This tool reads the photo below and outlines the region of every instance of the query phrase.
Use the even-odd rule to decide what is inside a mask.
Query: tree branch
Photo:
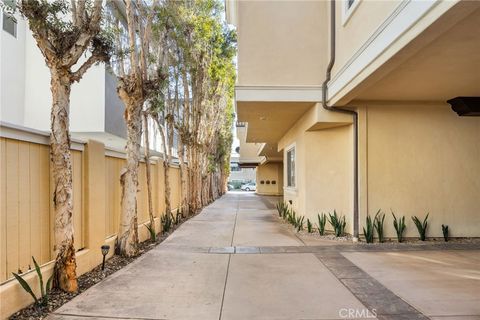
[[[97,54],[92,54],[78,69],[78,70],[72,73],[71,76],[71,81],[74,82],[79,82],[88,69],[95,64],[104,60],[104,56]]]

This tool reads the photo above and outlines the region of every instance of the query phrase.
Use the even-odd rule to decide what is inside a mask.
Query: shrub
[[[404,231],[406,228],[405,220],[405,216],[400,217],[402,218],[397,219],[397,218],[392,210],[392,214],[394,219],[393,224],[397,234],[397,238],[399,243],[401,243],[403,240],[403,235]]]
[[[374,224],[370,216],[370,215],[367,214],[366,221],[366,230],[365,227],[363,229],[364,235],[367,243],[373,243],[374,233]]]
[[[173,216],[170,212],[169,214],[164,214],[161,218],[162,231],[165,232],[169,232],[172,227],[174,222]]]
[[[376,214],[374,218],[374,225],[375,229],[377,232],[380,244],[384,242],[384,226],[385,214],[381,212],[381,209],[379,209]]]
[[[24,290],[32,296],[34,300],[36,305],[40,305],[45,306],[48,302],[48,295],[51,289],[51,283],[53,279],[53,275],[48,279],[45,287],[44,288],[43,277],[40,268],[33,255],[32,258],[39,281],[40,288],[41,292],[41,296],[40,299],[37,298],[29,284],[19,275],[16,273],[12,273],[15,278],[20,284]]]
[[[428,218],[429,214],[428,212],[425,218],[422,223],[420,220],[417,216],[413,216],[412,219],[414,222],[417,228],[420,238],[421,241],[425,241],[426,237],[426,233],[428,226]]]
[[[445,242],[448,242],[449,236],[449,229],[448,225],[443,225],[442,223],[442,229],[443,235]]]
[[[345,218],[345,216],[343,216],[337,215],[336,211],[335,209],[333,215],[329,213],[329,222],[332,226],[334,230],[336,238],[337,237],[339,237],[344,236],[345,232],[346,223]]]
[[[325,213],[320,214],[322,215],[318,214],[317,213],[318,225],[317,223],[318,230],[320,235],[324,235],[325,231],[325,227],[327,219]]]
[[[308,233],[312,233],[313,231],[313,226],[310,220],[307,218],[307,229]]]

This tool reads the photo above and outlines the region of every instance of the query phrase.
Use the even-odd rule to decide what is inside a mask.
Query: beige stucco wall
[[[283,163],[279,162],[269,162],[271,163],[262,164],[257,167],[256,174],[256,178],[257,188],[256,193],[263,195],[283,195]],[[266,183],[267,180],[270,181],[270,185]],[[272,181],[275,181],[275,184],[272,184]],[[263,180],[264,184],[261,183]]]
[[[327,5],[328,1],[238,1],[238,85],[321,85],[327,60]]]
[[[284,179],[284,201],[292,201],[292,205],[299,215],[303,215],[312,221],[316,221],[318,212],[331,212],[335,209],[338,214],[345,215],[347,223],[347,233],[353,233],[352,208],[352,194],[353,190],[352,183],[353,168],[352,147],[352,124],[346,124],[336,127],[328,127],[333,123],[339,123],[339,120],[346,121],[343,117],[339,119],[335,117],[329,119],[336,122],[329,122],[319,123],[319,118],[327,118],[320,105],[316,105],[309,109],[304,115],[287,133],[279,142],[279,146],[284,152],[284,176],[287,176],[286,155],[290,147],[295,146],[296,152],[296,188],[287,187],[287,178]],[[313,128],[323,128],[320,130],[310,130]],[[331,228],[327,224],[327,229]]]
[[[382,1],[363,1],[355,0],[359,2],[350,16],[348,20],[344,23],[345,9],[345,1],[339,1],[336,5],[336,58],[334,67],[332,72],[333,78],[338,71],[343,68],[348,61],[374,33],[378,27],[382,24],[401,2],[400,0]]]
[[[447,104],[428,104],[422,103],[398,105],[382,103],[368,106],[366,110],[366,136],[368,140],[366,145],[368,152],[367,159],[363,159],[362,164],[368,175],[361,188],[367,189],[367,199],[362,199],[368,211],[373,214],[380,208],[386,211],[387,236],[395,236],[390,209],[394,210],[397,215],[405,215],[407,224],[406,236],[417,237],[417,231],[410,217],[414,215],[423,216],[430,212],[430,226],[427,236],[442,237],[441,224],[448,224],[452,236],[479,236],[480,212],[480,117],[458,117]],[[365,220],[365,211],[361,216],[361,226]]]

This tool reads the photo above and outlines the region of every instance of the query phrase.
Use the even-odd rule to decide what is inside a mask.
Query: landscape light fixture
[[[102,256],[103,254],[102,270],[103,271],[105,267],[105,263],[106,255],[108,254],[110,247],[109,245],[102,245],[101,248]]]

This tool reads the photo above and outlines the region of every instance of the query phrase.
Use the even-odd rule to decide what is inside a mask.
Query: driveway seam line
[[[354,267],[358,269],[364,276],[360,278],[354,278],[340,277],[336,274],[334,266],[327,265],[324,260],[333,259],[344,259],[345,261],[352,262],[344,256],[338,251],[333,257],[321,257],[317,254],[313,254],[333,276],[356,298],[366,307],[371,310],[376,309],[376,314],[379,316],[384,316],[389,317],[399,315],[414,315],[422,317],[425,319],[431,319],[426,315],[424,314],[411,304],[386,287],[362,269],[354,264]],[[357,292],[356,294],[347,283],[342,280],[357,280],[359,279],[366,279],[373,280],[379,286],[378,289],[384,290],[400,301],[406,304],[411,310],[404,312],[397,313],[393,312],[379,311],[378,306],[374,306],[371,297],[377,294],[364,294],[368,291],[366,287],[361,287],[364,298]],[[383,302],[379,306],[383,309]],[[393,302],[389,301],[389,305]]]
[[[67,313],[57,313],[56,312],[52,313],[53,316],[57,315],[61,316],[74,317],[95,318],[94,319],[122,319],[141,320],[168,320],[165,318],[151,318],[139,317],[119,316],[112,316],[92,315],[77,314]]]

